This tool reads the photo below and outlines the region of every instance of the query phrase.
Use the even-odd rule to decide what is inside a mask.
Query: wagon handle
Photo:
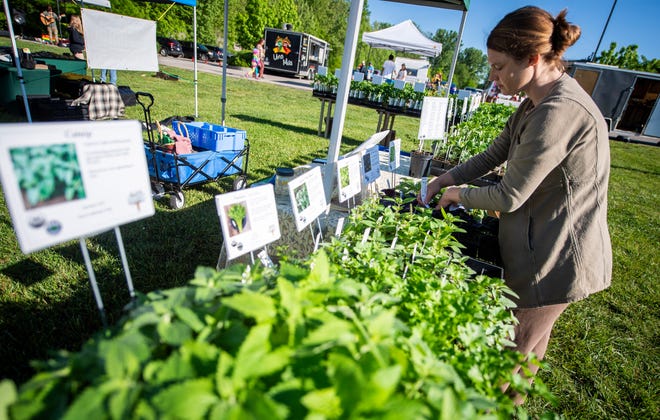
[[[150,109],[154,102],[154,98],[153,95],[147,92],[136,92],[135,94],[137,102],[148,110]],[[146,102],[141,101],[140,98],[142,96],[147,97],[150,101],[148,105],[146,105]]]

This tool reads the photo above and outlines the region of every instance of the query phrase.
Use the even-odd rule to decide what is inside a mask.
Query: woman
[[[402,63],[401,67],[397,75],[396,79],[399,80],[405,80],[407,76],[407,69],[405,63]]]
[[[85,57],[83,53],[85,49],[84,38],[84,31],[82,25],[81,19],[79,15],[72,15],[70,20],[69,35],[69,48],[74,57],[81,60],[85,60]]]
[[[461,202],[465,207],[501,211],[499,238],[506,283],[518,296],[515,314],[519,322],[515,329],[516,349],[525,355],[532,351],[542,360],[546,351],[551,330],[556,320],[569,304],[608,287],[611,282],[612,253],[607,224],[607,194],[610,163],[607,126],[601,113],[590,97],[564,70],[561,59],[565,50],[576,42],[581,32],[579,27],[566,21],[566,9],[556,17],[537,7],[524,7],[505,16],[490,33],[487,42],[490,77],[507,96],[524,91],[527,97],[511,117],[502,132],[487,150],[429,182],[426,202],[446,187],[464,183],[483,175],[506,161],[506,173],[498,185],[479,188],[448,187],[439,200],[438,208]]]

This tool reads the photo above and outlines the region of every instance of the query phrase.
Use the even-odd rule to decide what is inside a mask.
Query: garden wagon
[[[188,134],[193,147],[193,153],[178,154],[175,149],[157,143],[153,129],[150,110],[155,100],[151,94],[143,92],[136,92],[136,100],[143,108],[147,130],[147,139],[144,144],[153,197],[157,199],[169,194],[169,206],[174,209],[180,209],[185,205],[183,189],[211,182],[215,182],[224,177],[235,176],[232,187],[235,191],[247,187],[247,172],[249,152],[249,142],[245,131],[202,122],[186,122],[173,120],[172,125],[176,134]]]

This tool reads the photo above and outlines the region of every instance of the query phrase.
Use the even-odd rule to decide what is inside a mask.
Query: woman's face
[[[490,66],[490,71],[489,80],[495,81],[500,89],[502,94],[509,95],[513,95],[525,90],[532,80],[534,73],[534,69],[528,60],[519,61],[507,54],[489,49],[488,48],[487,53]]]

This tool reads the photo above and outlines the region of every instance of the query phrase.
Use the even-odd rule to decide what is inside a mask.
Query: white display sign
[[[352,155],[338,161],[336,165],[337,169],[338,191],[338,199],[340,203],[345,201],[358,194],[361,190],[361,182],[360,159],[360,155]]]
[[[414,86],[414,90],[415,92],[424,93],[426,89],[426,83],[422,82],[415,82]]]
[[[86,57],[88,66],[93,69],[106,69],[144,71],[159,71],[156,38],[156,22],[127,16],[82,8],[81,14],[84,30]]]
[[[281,237],[273,184],[265,184],[260,186],[231,192],[215,196],[216,208],[220,221],[227,257],[230,260],[263,247],[279,239]]]
[[[290,198],[296,225],[298,231],[301,231],[327,210],[327,206],[320,167],[317,166],[288,182]]]
[[[394,139],[389,144],[389,170],[394,171],[400,167],[400,157],[401,143],[401,139]]]
[[[322,76],[326,76],[328,72],[328,68],[324,66],[318,66],[317,70],[318,74],[318,75]]]
[[[406,81],[402,80],[394,80],[394,88],[401,90],[404,89],[405,85],[406,85]]]
[[[117,121],[97,121],[19,124],[4,124],[0,133],[0,173],[4,194],[21,250],[28,253],[70,240],[102,232],[126,223],[149,217],[155,213],[143,144],[141,123],[134,120]]]
[[[353,80],[356,81],[363,81],[364,79],[364,73],[358,71],[354,71],[353,74]]]
[[[373,75],[372,78],[372,84],[376,85],[380,85],[382,84],[384,80],[382,76],[378,75]]]
[[[365,183],[369,184],[377,180],[380,176],[380,158],[378,144],[366,150],[362,157],[363,170]]]
[[[436,139],[440,139],[444,137],[447,116],[448,102],[448,98],[444,97],[436,97],[426,96],[424,98],[420,118],[420,125],[418,135],[418,139],[423,140]]]

